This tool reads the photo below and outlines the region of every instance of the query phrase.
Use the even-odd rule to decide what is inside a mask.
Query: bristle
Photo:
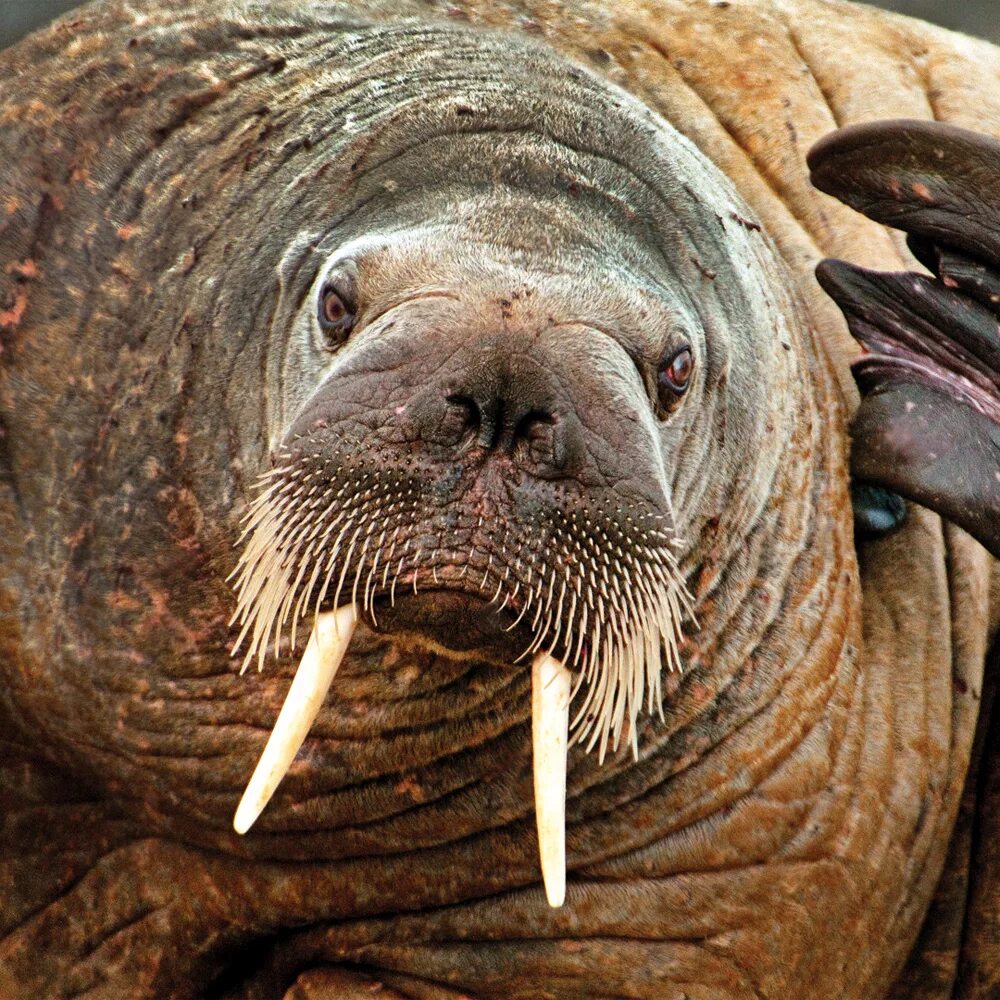
[[[472,569],[477,575],[470,583],[499,613],[516,608],[510,632],[527,622],[532,636],[522,657],[544,650],[558,657],[575,673],[571,738],[603,758],[625,743],[638,756],[638,718],[641,711],[662,713],[662,672],[681,669],[682,622],[693,617],[693,602],[678,568],[677,554],[682,548],[664,515],[598,507],[554,508],[533,524],[504,523],[499,531],[481,513],[453,531],[469,532],[468,551],[460,568],[452,565],[452,580],[464,581]],[[259,492],[243,515],[238,562],[229,577],[237,594],[232,624],[240,629],[232,654],[244,651],[242,670],[255,660],[262,667],[269,648],[277,655],[286,630],[293,649],[303,617],[347,596],[374,622],[376,598],[383,594],[395,605],[399,581],[409,573],[413,593],[430,580],[440,587],[455,542],[415,483],[381,472],[336,465],[338,457],[284,451],[278,466],[258,479]],[[437,541],[424,549],[429,531]]]

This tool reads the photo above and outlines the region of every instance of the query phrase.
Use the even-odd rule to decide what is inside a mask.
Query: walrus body
[[[892,994],[943,870],[973,749],[987,653],[998,623],[990,557],[962,531],[915,507],[900,532],[855,550],[848,487],[853,341],[811,274],[827,254],[885,269],[907,267],[903,243],[809,187],[805,151],[834,127],[884,117],[936,118],[1000,133],[1000,55],[992,47],[844,3],[664,0],[645,4],[268,4],[100,3],[11,49],[0,64],[0,244],[3,838],[0,993],[18,996],[326,996],[485,997],[949,997],[964,960],[966,996],[987,996],[1000,977],[987,958],[996,883],[949,882],[925,941]],[[314,508],[385,496],[378,531],[317,520],[275,536],[291,546],[349,526],[341,582],[365,612],[307,747],[251,833],[239,839],[229,821],[296,667],[290,637],[253,642],[265,670],[238,676],[229,576],[257,479],[272,466],[290,483],[335,482]],[[663,720],[640,685],[635,705],[594,667],[611,707],[580,722],[608,757],[569,751],[566,906],[550,909],[540,886],[531,791],[530,686],[486,600],[503,592],[529,634],[569,663],[604,663],[578,603],[550,628],[550,608],[563,606],[552,552],[585,568],[616,552],[592,620],[642,622],[643,565],[675,566],[693,607],[661,631],[682,628],[681,672],[663,675]],[[950,864],[960,873],[973,851],[971,814],[959,824]],[[672,360],[687,349],[695,372],[671,397]],[[286,592],[313,601],[307,561]],[[318,316],[331,289],[352,308]],[[273,624],[250,594],[245,620]],[[388,585],[390,578],[415,592],[390,604]]]

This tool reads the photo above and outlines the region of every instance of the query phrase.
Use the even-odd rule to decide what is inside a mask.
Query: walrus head
[[[270,361],[269,430],[272,466],[249,513],[237,570],[239,649],[258,665],[303,618],[315,621],[301,670],[235,821],[241,833],[256,819],[303,741],[358,621],[401,644],[508,668],[534,656],[536,801],[540,818],[551,807],[560,858],[567,726],[588,749],[618,749],[624,734],[638,758],[637,719],[641,707],[662,712],[661,670],[680,667],[681,626],[692,610],[684,579],[697,560],[697,540],[717,509],[731,510],[726,539],[734,546],[766,502],[784,444],[769,416],[791,409],[796,362],[785,320],[789,310],[764,277],[768,248],[734,193],[679,136],[628,95],[525,44],[525,71],[498,76],[499,41],[441,29],[421,37],[419,57],[407,32],[384,28],[345,39],[342,80],[357,78],[360,58],[418,67],[328,102],[326,127],[309,168],[291,186],[301,193],[319,185],[328,201],[281,261],[279,304],[270,327],[283,346]],[[762,442],[755,455],[744,454],[745,440]]]

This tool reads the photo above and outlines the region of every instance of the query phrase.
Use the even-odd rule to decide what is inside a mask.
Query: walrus
[[[1000,796],[961,796],[996,779],[983,670],[998,624],[994,560],[955,520],[957,486],[934,492],[927,449],[900,472],[884,431],[925,411],[875,412],[900,389],[897,370],[867,368],[877,385],[854,416],[866,369],[839,309],[905,339],[928,298],[941,322],[915,346],[937,358],[970,342],[962,304],[991,277],[959,279],[938,257],[964,253],[972,272],[992,261],[917,219],[918,260],[933,263],[926,300],[883,273],[915,271],[904,241],[851,209],[892,204],[894,168],[867,176],[868,154],[833,170],[846,206],[810,185],[807,151],[836,128],[883,119],[937,119],[995,137],[1000,119],[997,49],[859,6],[805,1],[479,4],[159,1],[95,3],[5,52],[0,65],[0,253],[4,875],[0,992],[25,997],[783,997],[988,996],[1000,978],[990,947],[998,883],[989,837]],[[937,405],[979,448],[990,356],[962,357]],[[855,477],[914,499],[896,532],[856,541],[849,488]],[[945,149],[944,182],[960,190],[969,137],[923,138],[924,152]],[[995,217],[988,176],[967,190],[977,209]],[[961,522],[990,543],[987,505]],[[817,147],[816,182],[840,147]]]

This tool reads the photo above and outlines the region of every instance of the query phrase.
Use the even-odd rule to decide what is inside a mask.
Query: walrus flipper
[[[851,331],[865,351],[852,367],[864,397],[852,427],[852,472],[858,480],[892,490],[940,513],[967,530],[1000,557],[1000,142],[940,123],[894,121],[849,127],[822,140],[808,156],[814,184],[874,219],[906,231],[912,251],[933,274],[880,274],[840,261],[822,261],[817,270],[817,279],[844,312]]]

